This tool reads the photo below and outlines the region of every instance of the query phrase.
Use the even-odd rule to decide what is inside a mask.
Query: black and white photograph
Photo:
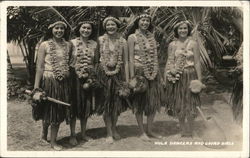
[[[1,157],[47,157],[73,157],[207,157],[249,157],[249,2],[245,1],[96,1],[18,1],[14,2],[5,1],[1,3],[1,137]]]

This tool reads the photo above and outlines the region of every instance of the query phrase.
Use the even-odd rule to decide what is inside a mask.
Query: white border
[[[0,84],[1,88],[0,92],[1,96],[0,102],[1,108],[1,140],[0,145],[1,149],[0,156],[9,157],[56,157],[81,157],[85,156],[92,157],[151,157],[218,157],[248,157],[249,153],[249,81],[249,19],[249,4],[247,1],[241,2],[243,1],[144,1],[146,3],[141,3],[141,1],[133,1],[133,3],[130,1],[63,1],[63,5],[62,5],[56,1],[7,1],[1,2],[1,40],[1,54],[0,52],[1,63],[0,61],[1,80]],[[215,151],[217,152],[209,151],[204,152],[198,151],[183,152],[181,151],[62,151],[58,152],[54,151],[7,151],[7,99],[6,95],[7,89],[7,75],[2,75],[7,73],[7,58],[5,53],[7,49],[6,30],[7,26],[6,17],[6,10],[7,6],[107,6],[107,5],[112,6],[186,6],[193,6],[208,7],[212,6],[221,7],[228,7],[232,6],[243,7],[244,13],[244,48],[244,71],[244,108],[243,131],[243,150],[238,152],[232,151]]]
[[[1,3],[11,6],[11,5],[16,6],[207,6],[218,6],[216,7],[222,6],[220,7],[239,6],[237,7],[243,6],[244,3],[247,4],[247,2],[239,1],[200,1],[196,0],[192,1],[186,1],[182,0],[178,1],[157,1],[159,0],[154,1],[142,0],[146,3],[141,3],[142,1],[118,1],[120,0],[114,1],[105,1],[99,0],[101,1],[96,0],[98,1],[63,1],[63,4],[57,3],[60,1],[4,1]]]
[[[244,10],[243,23],[244,24],[243,31],[243,43],[243,67],[243,102],[244,100],[243,105],[244,103],[243,110],[243,151],[246,151],[249,157],[249,140],[250,142],[249,135],[249,95],[250,97],[249,88],[249,67],[249,58],[250,60],[249,53],[250,52],[249,45],[249,40],[250,36],[249,27],[250,23],[249,22],[250,18],[249,16],[250,8],[249,3],[245,3],[248,4],[244,6]]]

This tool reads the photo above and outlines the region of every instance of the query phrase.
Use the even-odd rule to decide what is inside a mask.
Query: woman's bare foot
[[[84,134],[84,135],[81,136],[81,139],[85,141],[90,141],[94,139],[90,137]]]
[[[150,138],[145,134],[147,133],[143,133],[142,136],[141,134],[139,138],[144,141],[150,141]]]
[[[116,141],[117,140],[121,139],[121,137],[118,133],[117,131],[113,131],[113,137]]]
[[[183,133],[182,132],[181,137],[188,137],[192,138],[193,137],[192,133],[186,132],[188,133]]]
[[[48,145],[50,143],[46,140],[48,139],[40,138],[39,143],[40,141],[41,145]]]
[[[152,132],[148,132],[148,136],[151,137],[155,138],[160,139],[163,137],[159,135],[151,131]]]
[[[106,143],[110,144],[114,143],[114,141],[113,137],[109,136],[107,138],[106,136],[106,141],[105,139]]]
[[[78,143],[76,137],[77,136],[70,136],[69,143],[73,146],[77,145]]]
[[[57,151],[59,151],[63,149],[63,147],[62,146],[55,143],[56,144],[51,144],[51,148]]]

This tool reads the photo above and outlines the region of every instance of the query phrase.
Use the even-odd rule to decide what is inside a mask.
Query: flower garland
[[[157,53],[156,42],[152,33],[148,31],[146,31],[146,39],[147,37],[148,41],[145,40],[142,34],[137,30],[136,33],[136,35],[140,49],[142,53],[142,57],[143,67],[145,77],[149,80],[154,80],[158,72],[159,67],[158,66],[158,58]],[[148,42],[148,43],[150,47],[149,50],[146,46],[146,42]]]
[[[176,57],[176,59],[174,64],[174,68],[172,70],[168,70],[166,74],[167,74],[167,76],[168,80],[172,82],[173,83],[174,83],[179,80],[181,75],[184,68],[186,56],[182,53],[180,54]]]
[[[100,43],[100,47],[101,59],[102,57],[101,63],[105,72],[106,75],[111,76],[117,74],[120,70],[122,63],[123,63],[122,58],[122,48],[123,44],[122,37],[121,37],[117,40],[116,41],[114,51],[111,51],[109,47],[109,38],[107,34],[104,34],[103,40],[104,41]],[[104,45],[106,47],[103,49]]]
[[[186,48],[190,40],[189,37],[185,42],[185,48],[184,48],[180,50],[176,50],[179,51],[177,56],[176,57],[175,61],[170,61],[173,67],[171,69],[167,69],[166,73],[167,77],[170,82],[174,83],[179,80],[184,69],[186,61],[186,55],[187,51]],[[168,66],[170,67],[169,63]]]
[[[51,57],[52,71],[55,76],[56,79],[60,81],[62,81],[65,77],[66,74],[69,70],[69,66],[68,64],[69,60],[69,56],[67,47],[67,43],[63,40],[61,46],[63,49],[64,50],[63,59],[62,61],[58,61],[56,49],[56,43],[52,40],[51,39],[48,43],[49,45],[49,49],[51,53],[50,54]],[[61,62],[63,64],[58,64]]]
[[[81,38],[77,38],[76,41],[76,47],[77,55],[75,69],[77,76],[80,78],[86,79],[89,76],[90,68],[92,64],[91,60],[92,60],[91,54],[93,53],[89,47],[90,41],[87,41],[86,46],[86,48],[83,48],[83,42],[79,39]]]

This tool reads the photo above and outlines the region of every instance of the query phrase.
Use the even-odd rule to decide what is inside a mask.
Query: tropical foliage
[[[154,34],[159,44],[158,47],[160,53],[159,57],[162,66],[165,64],[167,56],[167,49],[168,45],[173,39],[173,28],[176,23],[182,20],[189,20],[193,26],[193,38],[198,42],[201,54],[202,68],[213,69],[215,65],[220,65],[223,55],[228,54],[234,54],[238,49],[242,41],[242,36],[240,36],[239,29],[235,26],[237,22],[237,18],[242,18],[242,13],[239,9],[231,7],[217,8],[219,7],[96,7],[92,7],[8,7],[7,18],[7,37],[8,41],[15,41],[21,46],[26,66],[30,76],[29,80],[33,81],[35,69],[35,51],[36,45],[41,40],[48,26],[51,22],[59,19],[65,21],[69,26],[72,33],[78,22],[85,19],[91,19],[95,21],[98,29],[95,36],[98,36],[104,32],[101,26],[102,25],[102,21],[106,16],[111,15],[119,17],[123,23],[120,30],[127,37],[132,28],[137,15],[142,12],[148,12],[152,17],[152,21],[154,25]],[[71,38],[73,38],[75,34],[71,34]]]

